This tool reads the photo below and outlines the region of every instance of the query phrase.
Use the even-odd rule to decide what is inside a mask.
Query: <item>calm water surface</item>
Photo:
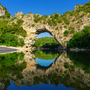
[[[4,54],[0,54],[0,90],[37,90],[90,90],[90,52],[84,51],[86,52],[62,52],[64,51],[59,52],[55,50],[54,51],[40,50],[35,50],[37,51],[22,53],[23,52],[19,53]]]

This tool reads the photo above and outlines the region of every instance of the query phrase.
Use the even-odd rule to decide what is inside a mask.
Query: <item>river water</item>
[[[35,50],[37,51],[22,53],[23,52],[18,53],[20,52],[5,54],[0,54],[0,90],[90,90],[90,53],[89,51],[85,51],[81,52],[81,51],[76,52],[74,51],[70,52],[72,51],[65,52],[67,51],[62,51],[58,52],[57,50]]]

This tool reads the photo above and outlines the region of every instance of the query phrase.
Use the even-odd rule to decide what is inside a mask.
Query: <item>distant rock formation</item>
[[[18,17],[16,18],[21,19],[24,14],[22,13],[24,12],[19,12],[15,13],[15,16],[13,17]]]
[[[1,16],[5,15],[5,10],[3,10],[3,8],[0,4],[0,16]]]

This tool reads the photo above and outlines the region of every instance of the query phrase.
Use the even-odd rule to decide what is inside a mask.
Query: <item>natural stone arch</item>
[[[38,26],[29,28],[23,27],[26,31],[27,33],[27,37],[25,39],[25,46],[26,48],[30,48],[35,42],[36,37],[41,33],[46,32],[47,32],[54,37],[57,42],[59,43],[61,48],[62,48],[62,41],[58,39],[60,38],[57,38],[60,36],[56,33],[59,33],[56,31],[55,33],[55,30],[47,25],[42,25],[38,27],[36,27]]]

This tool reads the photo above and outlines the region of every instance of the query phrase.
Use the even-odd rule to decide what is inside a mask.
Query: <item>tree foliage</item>
[[[90,48],[90,26],[86,26],[83,30],[74,34],[72,38],[68,43],[68,48],[76,48],[74,47],[83,48]]]
[[[6,45],[11,46],[23,46],[24,45],[24,41],[23,38],[21,39],[18,38],[18,35],[20,35],[24,37],[27,35],[25,30],[17,24],[9,25],[7,25],[8,21],[5,20],[1,21],[0,22],[0,44],[4,45],[2,44]]]
[[[59,43],[52,37],[44,37],[40,38],[37,38],[35,41],[34,47],[35,46],[36,47],[40,47],[51,48],[55,48],[59,46]]]

